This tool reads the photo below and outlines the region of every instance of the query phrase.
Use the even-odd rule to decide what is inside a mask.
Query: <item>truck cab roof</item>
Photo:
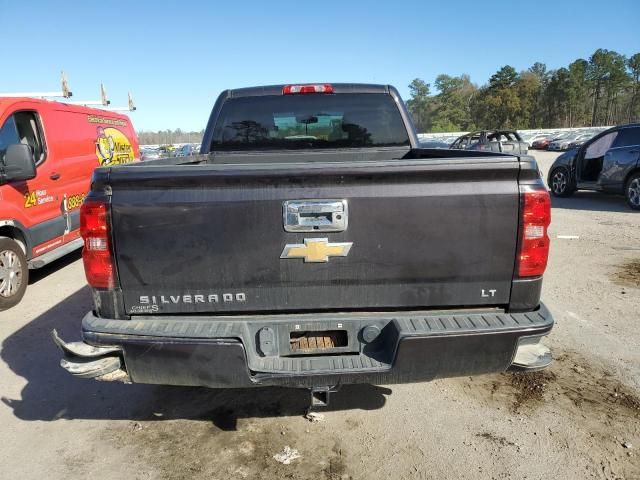
[[[315,83],[285,84],[264,86],[257,86],[234,89],[225,90],[222,95],[225,95],[229,98],[233,98],[253,96],[276,95],[282,95],[285,87],[289,85],[331,85],[333,94],[348,93],[390,93],[391,89],[395,91],[394,87],[388,85],[355,83],[335,83],[317,82]]]

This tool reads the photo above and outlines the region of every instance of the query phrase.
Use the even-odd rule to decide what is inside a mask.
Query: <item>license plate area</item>
[[[340,322],[332,322],[316,321],[318,322],[290,323],[279,325],[278,332],[279,356],[330,355],[352,353],[359,353],[360,349],[356,326]]]
[[[290,351],[294,354],[302,354],[324,352],[335,351],[335,348],[348,347],[348,334],[346,330],[329,330],[327,331],[293,331],[289,333],[289,341]]]

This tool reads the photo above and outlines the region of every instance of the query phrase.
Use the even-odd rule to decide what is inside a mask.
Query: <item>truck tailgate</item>
[[[518,157],[498,156],[494,157],[380,161],[373,162],[155,166],[128,168],[125,175],[116,168],[111,171],[113,240],[120,283],[127,314],[357,310],[503,305],[508,304],[516,254],[519,208]],[[285,231],[283,215],[284,201],[346,200],[348,222],[343,231]]]

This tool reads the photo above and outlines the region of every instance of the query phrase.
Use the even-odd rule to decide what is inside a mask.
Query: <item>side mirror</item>
[[[0,166],[2,169],[0,176],[3,184],[11,181],[19,181],[28,180],[36,177],[36,170],[35,159],[31,149],[28,145],[20,144],[13,144],[8,146],[4,157],[4,161]]]

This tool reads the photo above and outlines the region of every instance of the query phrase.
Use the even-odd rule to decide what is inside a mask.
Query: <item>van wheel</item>
[[[550,184],[549,186],[553,195],[557,197],[566,197],[571,196],[575,192],[575,188],[571,185],[570,180],[569,173],[567,169],[563,167],[558,167],[552,171]]]
[[[20,245],[15,241],[9,238],[0,238],[0,311],[5,310],[14,306],[20,302],[27,288],[29,271],[26,257]]]
[[[629,179],[625,187],[625,197],[629,206],[635,210],[640,210],[640,173],[634,173]]]

